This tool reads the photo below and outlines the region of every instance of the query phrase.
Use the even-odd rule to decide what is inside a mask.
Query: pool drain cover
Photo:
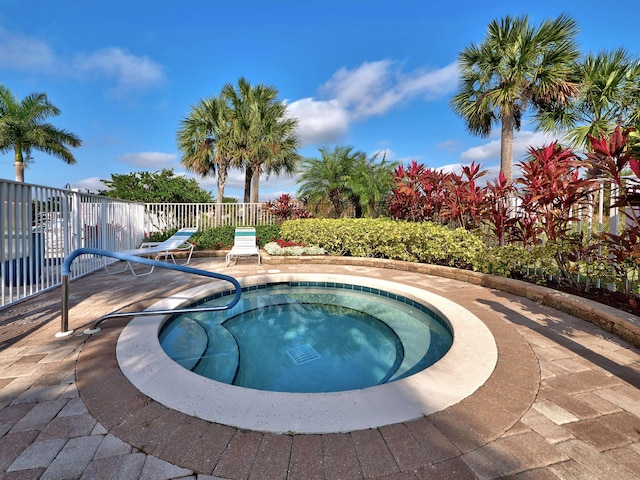
[[[305,363],[319,359],[320,355],[314,350],[312,346],[308,344],[303,345],[287,349],[287,353],[296,365],[300,365]]]

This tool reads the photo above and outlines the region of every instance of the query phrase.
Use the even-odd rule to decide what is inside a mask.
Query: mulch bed
[[[605,288],[592,288],[587,292],[581,291],[564,285],[560,285],[555,282],[547,282],[547,286],[554,289],[592,300],[627,312],[636,315],[640,316],[640,296],[636,295],[629,295],[623,292],[612,291]]]

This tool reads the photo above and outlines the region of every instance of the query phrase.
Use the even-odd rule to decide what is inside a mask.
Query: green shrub
[[[195,244],[197,250],[212,250],[229,248],[233,245],[235,228],[234,226],[221,226],[215,228],[196,232],[191,238],[190,242]]]
[[[231,248],[234,242],[235,226],[222,226],[202,231],[197,231],[188,242],[195,244],[197,250],[214,250]],[[263,246],[274,238],[279,237],[279,227],[276,225],[263,225],[261,226],[256,226],[256,239],[259,246]],[[167,239],[177,231],[177,229],[171,229],[166,231],[155,233],[146,238],[145,241],[154,242],[160,242]]]
[[[428,222],[419,223],[378,218],[363,218],[361,219],[302,219],[285,221],[280,228],[280,237],[285,240],[300,242],[309,245],[315,245],[324,248],[330,255],[384,258],[452,266],[462,268],[474,268],[478,257],[486,247],[480,237],[463,229],[454,229]]]
[[[533,258],[530,252],[526,248],[519,246],[510,244],[508,245],[488,248],[484,254],[478,261],[477,266],[477,270],[485,273],[512,278],[520,278],[526,273],[528,268],[533,262]]]
[[[171,237],[179,229],[175,228],[173,229],[169,229],[164,231],[156,232],[152,232],[144,236],[143,242],[161,242]]]

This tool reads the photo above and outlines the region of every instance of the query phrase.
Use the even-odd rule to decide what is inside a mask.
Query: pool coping
[[[184,369],[170,359],[161,348],[157,339],[159,331],[167,315],[136,317],[124,329],[117,342],[116,355],[122,372],[138,390],[166,407],[205,420],[238,428],[275,433],[336,433],[384,426],[408,421],[442,411],[468,397],[481,387],[494,371],[498,355],[495,341],[489,329],[473,313],[443,297],[419,288],[367,277],[332,274],[270,273],[239,278],[240,286],[287,281],[320,281],[357,284],[398,294],[422,303],[448,319],[454,331],[455,342],[446,356],[430,368],[404,379],[378,386],[344,392],[305,394],[267,392],[228,385],[205,378]],[[229,287],[205,285],[186,290],[154,304],[149,310],[176,308]]]

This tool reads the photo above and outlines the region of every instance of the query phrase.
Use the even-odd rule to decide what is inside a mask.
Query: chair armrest
[[[162,242],[144,242],[140,244],[140,248],[148,248],[157,246]]]

